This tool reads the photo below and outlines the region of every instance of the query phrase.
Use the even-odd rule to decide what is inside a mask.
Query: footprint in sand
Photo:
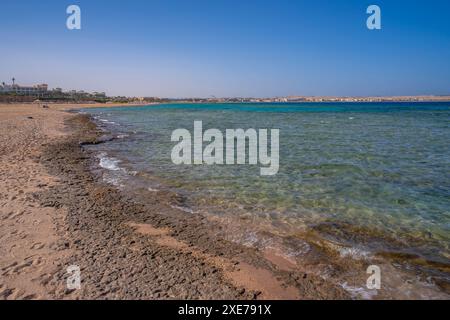
[[[13,268],[12,273],[16,274],[20,274],[26,269],[32,266],[33,264],[33,260],[29,260],[31,261],[27,261],[18,265]]]
[[[17,266],[18,262],[14,261],[16,262],[14,262],[7,266],[2,268],[1,270],[2,272],[2,276],[5,276],[9,274],[13,267]]]
[[[43,264],[44,262],[43,258],[39,256],[40,257],[38,257],[33,260],[32,261],[32,265],[35,266],[39,266]]]
[[[0,299],[6,300],[6,299],[14,293],[14,289],[7,288],[5,289],[4,290],[0,292]]]
[[[33,250],[38,250],[44,248],[45,246],[45,244],[38,242],[36,243],[35,243],[29,248]]]
[[[20,290],[14,290],[14,291],[10,298],[13,300],[16,300],[22,297],[25,293],[26,292],[22,289],[18,289]]]
[[[9,219],[14,219],[23,215],[27,212],[23,210],[21,210],[17,212],[10,216]]]
[[[1,220],[6,220],[10,218],[14,213],[14,211],[11,211],[9,212],[1,218],[3,219]]]

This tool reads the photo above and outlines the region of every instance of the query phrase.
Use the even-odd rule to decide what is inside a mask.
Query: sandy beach
[[[88,117],[66,111],[82,106],[52,105],[46,110],[38,105],[12,105],[0,105],[1,196],[0,201],[0,299],[345,299],[351,297],[342,287],[306,271],[280,256],[232,243],[219,236],[222,226],[201,216],[187,215],[169,204],[182,200],[176,194],[162,193],[147,196],[145,201],[139,201],[102,182],[92,171],[93,158],[83,146],[100,142],[101,133]],[[79,266],[81,271],[81,290],[70,290],[66,288],[67,268],[72,265]]]

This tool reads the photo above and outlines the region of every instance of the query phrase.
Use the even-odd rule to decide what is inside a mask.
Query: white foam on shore
[[[352,297],[353,298],[357,298],[367,300],[372,300],[378,293],[379,292],[375,289],[369,289],[362,287],[356,287],[348,285],[345,281],[341,286],[342,288],[348,292],[349,292]]]
[[[99,166],[107,171],[103,173],[103,180],[108,183],[120,187],[124,187],[123,181],[127,179],[127,176],[136,176],[138,172],[136,171],[130,171],[125,168],[118,166],[122,161],[113,157],[108,156],[106,152],[102,152],[95,156],[99,159]]]
[[[101,122],[109,124],[116,125],[116,122],[105,119],[99,119]]]
[[[121,170],[121,169],[118,164],[120,163],[120,160],[110,157],[107,156],[106,153],[100,153],[98,156],[99,160],[99,164],[102,168],[113,171],[117,171]]]
[[[341,258],[351,258],[357,260],[361,260],[370,258],[370,254],[369,252],[359,248],[351,247],[347,247],[339,249],[339,253]]]

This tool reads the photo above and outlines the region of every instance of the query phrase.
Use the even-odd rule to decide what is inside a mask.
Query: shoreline
[[[226,198],[202,192],[202,185],[195,191],[185,182],[190,181],[189,170],[174,183],[161,169],[153,168],[150,163],[143,165],[137,156],[138,167],[133,165],[133,156],[127,156],[127,141],[131,144],[138,143],[133,137],[133,131],[128,126],[133,123],[127,123],[126,117],[122,120],[112,109],[105,112],[99,109],[92,113],[93,119],[105,132],[105,137],[119,137],[125,134],[125,138],[112,139],[106,145],[90,148],[97,152],[101,163],[104,159],[106,165],[102,165],[105,179],[132,194],[148,194],[146,186],[150,184],[152,193],[158,190],[174,190],[186,196],[186,203],[176,204],[188,211],[208,216],[213,219],[220,220],[223,225],[231,225],[227,239],[260,248],[275,246],[284,258],[298,258],[300,265],[304,265],[306,260],[315,260],[316,255],[326,256],[320,260],[342,269],[344,267],[350,273],[358,272],[365,275],[364,266],[358,266],[358,271],[347,267],[348,263],[340,260],[352,258],[362,260],[370,264],[391,264],[399,266],[397,272],[407,271],[403,278],[405,282],[420,282],[416,285],[420,288],[435,285],[448,293],[448,289],[450,265],[444,254],[440,255],[434,251],[423,249],[428,245],[439,249],[439,243],[431,243],[432,237],[421,237],[406,231],[393,235],[379,226],[363,224],[354,224],[337,219],[325,218],[309,225],[288,223],[276,220],[273,224],[258,218],[258,214],[252,214],[252,209],[242,208],[242,202],[237,201],[223,202]],[[390,286],[390,297],[397,297],[395,289],[400,281],[394,279],[395,285]],[[304,253],[310,251],[304,247],[317,249],[318,253],[310,257]],[[327,268],[315,268],[319,274],[328,275]],[[342,285],[348,280],[343,275],[338,283]],[[360,279],[355,284],[362,285],[366,279]],[[262,210],[263,216],[272,210]],[[413,291],[418,288],[411,288],[404,291]],[[142,113],[136,109],[133,114]],[[154,145],[157,149],[160,140]],[[148,127],[150,133],[154,130]],[[384,269],[390,270],[389,265]],[[341,200],[335,198],[336,203]],[[146,112],[146,116],[152,115]],[[299,216],[303,213],[298,211]],[[124,154],[121,150],[126,150]]]
[[[256,220],[250,223],[232,215],[225,214],[222,218],[208,212],[208,206],[202,209],[195,204],[195,200],[189,194],[181,193],[186,195],[187,203],[174,201],[171,207],[177,207],[184,211],[202,215],[219,224],[226,229],[221,236],[233,242],[256,248],[269,260],[276,263],[281,261],[282,267],[292,267],[315,274],[338,286],[343,287],[351,294],[352,298],[396,299],[420,299],[426,297],[443,298],[448,292],[448,281],[442,279],[441,271],[448,270],[448,264],[428,259],[424,256],[412,254],[403,241],[387,236],[384,240],[381,231],[374,232],[349,225],[337,225],[332,221],[311,227],[306,230],[281,235],[277,230],[268,230],[259,228]],[[384,287],[382,292],[375,292],[365,287],[367,265],[379,264],[388,275],[384,277]],[[119,188],[136,197],[140,196],[145,198],[148,193],[147,188],[143,188],[147,182],[132,178],[136,173],[132,167],[126,166],[120,170],[133,172],[129,178],[123,177],[118,179],[125,179]],[[105,125],[102,119],[94,114],[92,120],[101,127],[106,137],[112,137],[122,133],[120,129],[116,132],[117,127]],[[90,148],[97,152],[101,151],[101,156],[97,155],[98,159],[109,158],[115,159],[119,154],[109,154],[109,146]],[[366,241],[371,239],[375,241],[388,241],[382,250],[373,250],[365,247]],[[118,168],[110,168],[109,165],[100,169],[103,175],[107,175],[106,181],[110,181]],[[347,240],[355,238],[361,242],[352,244],[334,239],[334,235],[343,234],[349,236]],[[108,144],[113,149],[114,142],[108,139]],[[248,236],[255,239],[247,243]],[[208,199],[197,199],[202,203]],[[119,162],[125,160],[119,156]],[[167,190],[162,183],[162,190]],[[157,192],[151,188],[152,193]],[[412,242],[418,240],[411,238]],[[305,252],[305,247],[310,248]],[[117,184],[119,182],[107,182]]]
[[[174,195],[159,195],[148,199],[146,204],[139,203],[110,186],[99,181],[91,172],[93,158],[82,148],[82,144],[97,143],[100,133],[87,116],[60,111],[56,108],[28,110],[29,106],[15,106],[9,109],[21,109],[18,115],[9,110],[11,118],[19,117],[25,121],[37,122],[51,132],[47,137],[38,139],[34,159],[40,166],[39,172],[29,172],[33,175],[49,172],[56,181],[30,193],[34,200],[38,214],[49,209],[52,222],[52,226],[40,226],[33,228],[44,233],[54,228],[56,248],[44,244],[45,251],[41,255],[53,268],[40,265],[38,278],[33,280],[39,288],[35,289],[25,280],[25,272],[9,276],[16,265],[9,267],[4,256],[0,262],[4,278],[0,284],[0,297],[7,299],[239,299],[344,299],[351,298],[345,290],[312,274],[306,274],[300,270],[285,271],[263,257],[257,250],[238,245],[217,237],[221,227],[199,216],[189,216],[169,206],[168,202]],[[67,277],[66,268],[70,265],[79,265],[81,270],[81,290],[69,290],[64,287]],[[5,233],[14,233],[22,221],[7,220],[11,223]],[[36,251],[22,248],[21,251],[32,256]],[[59,258],[53,259],[54,252],[63,252]],[[32,230],[28,230],[22,235],[27,238]],[[20,134],[20,127],[17,132],[11,131],[12,136]],[[66,111],[80,106],[61,109]],[[27,199],[22,205],[29,205]]]
[[[38,289],[34,289],[24,282],[5,281],[0,282],[0,298],[101,299],[343,299],[360,298],[372,299],[394,298],[387,293],[374,294],[361,291],[361,283],[365,283],[367,262],[362,260],[353,260],[348,264],[336,265],[329,275],[317,274],[316,268],[329,258],[322,248],[313,259],[306,259],[299,264],[294,263],[275,250],[265,252],[230,241],[226,237],[228,227],[221,222],[199,215],[188,215],[172,205],[183,201],[177,195],[169,192],[147,195],[141,199],[124,194],[114,187],[105,183],[93,170],[97,165],[95,156],[83,146],[102,142],[103,133],[88,116],[75,113],[71,110],[80,109],[80,105],[65,106],[51,105],[49,109],[33,108],[15,105],[23,112],[19,116],[23,123],[36,122],[41,124],[30,132],[49,131],[46,137],[39,136],[32,159],[40,165],[40,170],[28,174],[47,174],[55,183],[48,183],[27,195],[34,199],[38,215],[47,209],[53,222],[37,231],[54,230],[53,243],[44,244],[45,251],[42,256],[53,268],[48,267],[45,263],[39,266]],[[81,266],[82,289],[73,291],[65,289],[66,267],[73,264]],[[363,271],[357,276],[359,285],[339,282],[339,273],[356,266]],[[21,261],[10,268],[2,258],[0,268],[7,277]],[[11,221],[3,217],[7,222],[11,222],[10,233],[20,226],[21,220]],[[12,135],[19,134],[26,129],[17,127],[17,131],[10,131]],[[36,250],[29,248],[23,253],[33,256]],[[20,290],[33,293],[19,295]],[[23,273],[18,273],[17,278],[24,277]],[[22,205],[29,205],[28,200]]]
[[[7,104],[11,105],[18,104],[27,104],[71,106],[77,105],[91,107],[139,106],[165,104],[189,104],[193,103],[202,104],[241,104],[245,103],[252,104],[299,104],[344,103],[348,104],[395,103],[450,103],[450,95],[421,95],[409,96],[405,95],[383,96],[302,96],[291,95],[283,97],[247,97],[241,98],[233,97],[211,98],[164,98],[158,102],[154,101],[150,102],[129,99],[128,102],[109,102],[79,101],[67,101],[63,102],[54,100],[43,101],[39,100],[21,101],[13,99],[10,101],[0,99],[0,104]]]
[[[289,101],[194,101],[186,100],[162,102],[138,103],[120,103],[116,102],[98,103],[69,103],[47,102],[43,101],[37,102],[0,102],[0,106],[13,106],[17,105],[41,107],[45,105],[52,107],[57,110],[62,111],[75,111],[80,109],[101,108],[139,107],[165,105],[174,105],[179,104],[183,105],[194,104],[204,105],[217,104],[221,105],[226,104],[232,105],[236,104],[253,104],[258,105],[271,104],[275,105],[310,104],[316,105],[325,104],[368,104],[406,104],[410,103],[421,104],[433,103],[440,104],[450,103],[450,97],[445,96],[441,98],[417,99],[386,99],[378,100],[375,98],[370,98],[359,100],[356,97],[355,100],[335,100],[331,99],[323,100],[311,100]]]

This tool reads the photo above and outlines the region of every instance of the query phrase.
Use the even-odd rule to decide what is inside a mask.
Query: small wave
[[[241,244],[247,247],[253,247],[263,249],[270,248],[275,246],[273,238],[267,237],[262,236],[255,231],[249,230],[245,230],[245,232],[233,232],[227,236],[227,240],[237,243]]]
[[[372,300],[378,293],[379,292],[375,289],[369,289],[362,287],[354,287],[347,284],[347,281],[340,285],[343,289],[350,293],[350,295],[354,298],[358,298],[366,300]]]
[[[119,165],[122,161],[113,157],[109,157],[106,152],[102,152],[96,156],[99,160],[99,165],[101,168],[116,172],[123,177],[125,177],[124,175],[132,176],[136,176],[138,173],[138,171],[129,170],[125,168],[119,166]]]
[[[158,189],[154,189],[150,187],[148,187],[147,190],[151,192],[158,192],[159,190]]]
[[[343,248],[339,249],[339,253],[341,258],[345,258],[349,257],[355,259],[360,260],[364,259],[368,259],[370,257],[370,253],[369,252],[362,249],[351,247],[346,247],[348,248]]]
[[[118,171],[122,169],[117,165],[120,163],[120,160],[110,157],[107,156],[106,153],[102,153],[97,157],[100,159],[99,162],[100,167],[113,171]]]
[[[116,122],[105,119],[100,119],[98,120],[104,123],[115,125],[117,124]]]

